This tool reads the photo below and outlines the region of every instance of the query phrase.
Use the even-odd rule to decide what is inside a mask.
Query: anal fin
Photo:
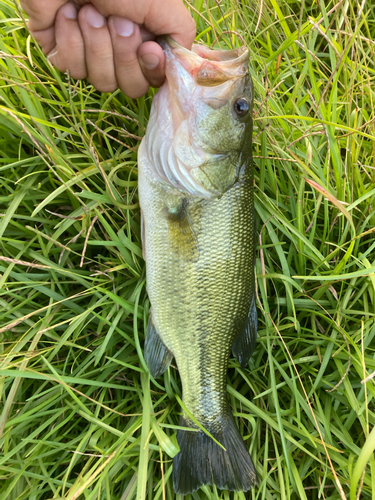
[[[232,348],[232,352],[239,362],[242,368],[245,368],[248,362],[254,351],[256,343],[257,333],[257,314],[255,298],[255,293],[254,295],[251,304],[249,312],[246,323],[238,334],[233,343]]]
[[[156,378],[166,371],[170,364],[173,357],[173,355],[164,344],[159,335],[153,323],[151,313],[150,315],[147,328],[145,344],[145,352],[144,354],[146,363],[152,376]]]

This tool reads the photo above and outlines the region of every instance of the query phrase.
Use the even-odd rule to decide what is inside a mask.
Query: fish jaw
[[[228,144],[213,144],[202,132],[201,123],[212,122],[221,114],[224,121],[228,115],[232,119],[232,102],[234,97],[242,94],[249,77],[248,72],[249,50],[243,47],[232,51],[223,51],[211,50],[199,45],[194,45],[192,52],[180,46],[170,37],[166,37],[161,42],[166,58],[166,81],[154,98],[146,135],[140,150],[140,156],[145,158],[151,167],[150,174],[155,182],[160,182],[173,191],[179,192],[191,198],[210,199],[220,197],[237,179],[239,171],[233,171],[233,160],[226,161],[229,157],[233,158],[233,151],[228,151]],[[228,163],[228,176],[221,169],[220,178],[217,182],[216,173],[210,174],[210,165],[221,165],[225,169]],[[244,124],[238,122],[237,136],[243,135]],[[229,149],[236,141],[228,141]],[[205,135],[212,137],[212,132]]]
[[[224,50],[213,50],[198,44],[194,44],[191,51],[179,45],[170,36],[166,36],[160,43],[166,55],[167,60],[166,69],[167,80],[180,65],[187,71],[181,73],[183,80],[189,74],[197,85],[210,87],[219,85],[227,81],[242,77],[248,72],[249,50],[244,46],[230,51]],[[167,64],[173,60],[175,64]]]

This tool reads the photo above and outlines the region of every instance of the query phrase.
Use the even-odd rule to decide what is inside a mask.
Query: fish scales
[[[174,355],[182,377],[184,402],[197,419],[203,423],[219,410],[223,412],[227,407],[226,386],[226,368],[230,349],[238,330],[238,318],[246,319],[250,308],[250,298],[253,292],[253,270],[248,264],[254,249],[251,179],[244,179],[219,200],[203,201],[188,206],[188,216],[195,234],[199,260],[182,257],[169,237],[170,231],[163,190],[155,188],[142,210],[148,214],[147,224],[151,228],[147,234],[147,244],[153,251],[146,255],[148,269],[147,280],[152,306],[153,322],[164,343]]]
[[[246,365],[254,347],[256,332],[254,265],[255,234],[253,201],[252,136],[252,120],[251,116],[252,86],[246,67],[246,54],[240,50],[234,53],[238,68],[230,68],[231,59],[225,59],[224,66],[208,60],[209,53],[200,47],[193,56],[170,40],[164,46],[167,59],[167,83],[154,101],[146,136],[141,145],[139,157],[139,191],[142,214],[142,235],[147,274],[147,289],[151,304],[151,311],[145,349],[146,360],[154,377],[160,375],[174,357],[181,376],[184,404],[192,415],[224,446],[225,451],[203,432],[179,431],[177,436],[181,451],[174,459],[174,487],[177,493],[191,493],[204,484],[215,484],[221,488],[246,491],[256,483],[255,469],[233,420],[227,398],[226,384],[229,355],[232,348],[242,365]],[[233,106],[238,106],[238,98],[248,102],[247,117],[243,120],[233,113]],[[199,78],[205,83],[207,64],[211,64],[210,72],[217,85],[196,85]],[[198,428],[193,420],[184,414],[180,422],[183,427]],[[194,112],[184,115],[183,91],[192,93],[185,109]],[[199,67],[204,61],[204,74],[199,77]],[[181,79],[173,90],[173,77]],[[177,111],[170,102],[177,98]],[[237,69],[238,73],[234,80],[232,73]],[[221,59],[216,50],[214,57]],[[180,142],[179,135],[186,141]]]

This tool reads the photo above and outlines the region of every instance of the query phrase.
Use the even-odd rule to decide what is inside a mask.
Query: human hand
[[[74,3],[67,0],[21,0],[22,7],[29,16],[29,29],[53,65],[63,72],[68,70],[73,78],[80,79],[86,78],[94,87],[103,92],[112,92],[118,87],[129,97],[136,98],[145,94],[150,86],[159,87],[165,79],[164,67],[165,59],[162,49],[155,41],[158,35],[169,34],[180,44],[190,49],[195,37],[196,29],[194,22],[181,0],[90,0],[74,0]]]

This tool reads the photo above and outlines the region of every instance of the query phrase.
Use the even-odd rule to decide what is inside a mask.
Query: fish
[[[246,47],[230,50],[215,50],[195,43],[190,51],[179,45],[169,36],[160,41],[166,57],[166,80],[153,99],[148,126],[138,152],[139,193],[143,254],[146,264],[146,279],[150,308],[144,351],[145,360],[151,374],[155,379],[165,372],[174,358],[181,376],[183,405],[186,409],[180,418],[177,440],[180,450],[173,460],[173,486],[177,494],[190,494],[206,484],[233,491],[247,491],[257,483],[257,475],[253,462],[237,427],[227,399],[227,369],[231,350],[242,367],[246,367],[255,347],[257,332],[257,320],[254,265],[255,241],[255,226],[253,201],[254,177],[252,160],[253,102],[253,85],[249,70],[249,51]]]

